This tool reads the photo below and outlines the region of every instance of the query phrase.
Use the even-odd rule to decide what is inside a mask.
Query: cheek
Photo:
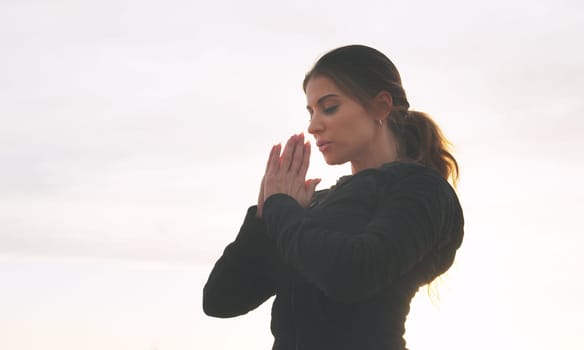
[[[345,132],[346,139],[353,145],[358,145],[368,141],[373,137],[373,129],[369,119],[359,114],[356,114],[347,119],[342,127]]]

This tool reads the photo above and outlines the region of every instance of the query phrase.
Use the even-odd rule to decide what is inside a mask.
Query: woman
[[[445,147],[447,143],[436,124],[425,114],[410,110],[398,71],[390,60],[377,50],[359,44],[337,48],[321,57],[305,77],[304,84],[310,121],[308,129],[328,164],[352,163],[352,175],[344,176],[330,189],[314,192],[318,179],[305,180],[309,162],[310,146],[301,134],[292,136],[282,150],[280,144],[272,147],[263,179],[257,205],[250,207],[237,237],[226,249],[215,265],[204,288],[203,307],[206,314],[217,317],[233,317],[249,312],[274,295],[271,329],[275,339],[273,349],[344,349],[381,350],[405,349],[404,327],[411,300],[420,286],[426,285],[450,267],[463,238],[463,213],[456,194],[447,180],[457,181],[458,163]]]

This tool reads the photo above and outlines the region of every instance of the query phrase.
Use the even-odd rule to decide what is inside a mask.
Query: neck
[[[397,143],[389,129],[384,129],[383,132],[379,133],[375,139],[371,143],[369,147],[364,151],[360,157],[351,161],[352,174],[356,174],[356,173],[366,169],[379,167],[383,164],[398,160],[397,147]]]
[[[384,157],[380,157],[376,159],[370,159],[359,161],[352,161],[351,164],[352,174],[355,174],[363,170],[371,168],[377,168],[386,163],[392,162],[398,160],[397,157],[388,156]]]

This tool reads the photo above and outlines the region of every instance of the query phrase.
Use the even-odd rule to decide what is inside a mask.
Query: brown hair
[[[354,97],[365,107],[369,106],[371,99],[381,91],[386,91],[391,94],[393,102],[392,110],[387,119],[387,124],[399,141],[398,154],[401,159],[408,159],[429,167],[439,172],[448,182],[449,178],[455,188],[459,175],[458,164],[449,150],[451,144],[443,135],[440,129],[430,116],[422,112],[409,110],[410,105],[407,99],[405,91],[402,85],[400,74],[394,64],[382,53],[372,48],[361,45],[349,45],[332,50],[321,57],[306,75],[303,84],[305,92],[308,81],[314,76],[325,76],[332,80],[340,89]]]

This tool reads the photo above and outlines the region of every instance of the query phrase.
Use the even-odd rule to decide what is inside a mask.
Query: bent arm
[[[273,242],[265,234],[265,225],[261,219],[255,217],[257,206],[252,206],[248,210],[243,224],[235,240],[227,246],[212,270],[203,290],[203,311],[210,316],[226,318],[242,315],[256,308],[264,302],[275,293],[275,283],[268,273],[268,268],[270,264],[270,253],[275,249]]]
[[[402,180],[383,193],[376,212],[372,220],[366,225],[361,233],[355,235],[323,228],[311,219],[292,197],[282,194],[277,194],[268,198],[264,205],[264,219],[268,228],[267,233],[275,239],[277,250],[284,260],[294,266],[298,271],[330,297],[345,302],[355,302],[371,296],[411,270],[429,253],[462,232],[455,232],[460,227],[453,224],[457,217],[462,215],[456,196],[449,186],[440,179],[425,175],[415,175]],[[346,216],[326,218],[330,220],[352,220]]]

